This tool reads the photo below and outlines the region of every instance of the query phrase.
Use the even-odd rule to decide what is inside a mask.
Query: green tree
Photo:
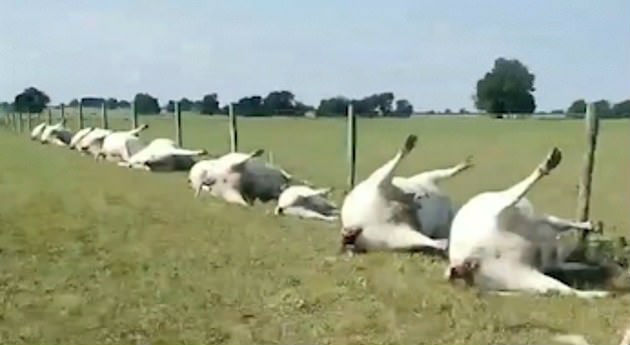
[[[289,115],[293,115],[295,112],[295,107],[296,103],[294,94],[289,91],[283,90],[279,91],[272,91],[265,97],[263,101],[263,105],[266,111],[270,114],[278,115],[280,114]]]
[[[160,111],[160,109],[157,98],[153,97],[147,93],[137,93],[134,99],[136,110],[138,114],[158,114]]]
[[[319,105],[317,109],[317,114],[320,116],[345,116],[347,112],[347,108],[350,103],[350,100],[342,96],[338,96],[329,99],[325,99],[321,100]]]
[[[567,113],[572,114],[585,114],[587,105],[584,99],[580,99],[575,101],[567,108]]]
[[[168,112],[174,112],[175,108],[175,102],[173,100],[169,100],[165,107],[165,110]]]
[[[595,108],[599,117],[610,117],[612,114],[612,110],[609,101],[603,99],[595,102],[594,103]]]
[[[14,105],[15,110],[19,112],[40,113],[47,105],[50,101],[50,98],[43,92],[34,87],[29,87],[19,94],[15,96]]]
[[[393,113],[393,116],[404,117],[410,117],[413,112],[413,107],[411,103],[405,99],[400,99],[396,101],[396,105],[395,109]]]
[[[615,117],[630,117],[630,100],[626,100],[616,104],[612,107],[612,112]]]
[[[106,102],[106,107],[109,109],[114,109],[118,108],[118,100],[115,98],[113,98],[109,97],[111,98],[107,98],[105,102]]]
[[[78,107],[79,103],[78,99],[74,98],[76,99],[72,99],[69,103],[68,106],[73,107]]]
[[[182,112],[185,111],[192,111],[195,103],[189,99],[185,97],[179,101],[180,103],[180,108]]]
[[[212,93],[204,96],[201,101],[199,110],[201,114],[206,114],[210,115],[218,113],[220,108],[219,107],[218,96],[216,93]]]
[[[534,84],[535,76],[529,72],[528,68],[519,61],[515,59],[499,58],[495,60],[493,69],[477,82],[474,100],[477,108],[493,114],[512,113],[531,113],[536,109],[535,99],[531,92],[535,91]]]
[[[119,100],[118,103],[118,108],[127,108],[127,109],[131,107],[131,105],[129,101],[125,100]]]
[[[239,100],[237,104],[234,105],[234,110],[238,115],[249,116],[258,116],[265,115],[265,110],[263,106],[263,97],[255,95],[257,96],[244,97]]]

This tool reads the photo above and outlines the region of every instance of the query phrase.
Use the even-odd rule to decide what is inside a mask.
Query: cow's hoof
[[[403,148],[403,154],[406,154],[410,152],[415,148],[417,141],[417,136],[412,134],[413,135],[409,135],[406,139]]]
[[[548,155],[545,161],[541,166],[540,170],[542,174],[548,174],[552,170],[558,166],[562,159],[562,154],[560,150],[558,148],[554,147]]]

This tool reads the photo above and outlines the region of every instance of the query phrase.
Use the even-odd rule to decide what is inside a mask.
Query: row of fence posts
[[[595,153],[599,128],[599,119],[594,104],[590,103],[587,107],[585,118],[587,141],[587,146],[580,178],[578,198],[577,218],[582,221],[588,220],[590,208],[590,200]],[[349,189],[355,186],[356,177],[357,118],[353,111],[353,105],[348,105],[347,110],[347,161],[348,169],[347,184]],[[238,152],[238,134],[237,117],[234,111],[233,104],[228,104],[228,111],[230,152]],[[181,147],[183,141],[181,111],[181,102],[175,102],[174,116],[175,138],[176,143]],[[9,127],[18,132],[23,132],[23,120],[21,112],[6,113],[5,126]],[[101,124],[103,128],[108,129],[109,125],[106,103],[101,105]],[[138,114],[134,101],[131,105],[131,128],[138,128]],[[79,102],[78,113],[78,129],[84,128],[83,102]],[[66,123],[65,106],[62,102],[60,109],[62,122]],[[47,108],[47,123],[52,125],[52,110]],[[27,125],[30,133],[32,127],[32,114],[28,113]],[[270,155],[269,160],[274,160]]]

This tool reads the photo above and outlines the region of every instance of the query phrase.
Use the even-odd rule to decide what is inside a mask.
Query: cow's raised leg
[[[144,124],[138,127],[128,131],[128,133],[132,135],[137,137],[139,134],[141,132],[149,128],[148,124]]]
[[[390,188],[392,179],[396,168],[397,168],[403,158],[414,149],[417,141],[417,136],[413,135],[409,135],[406,139],[404,144],[393,158],[382,166],[377,169],[369,176],[367,180],[371,180],[375,182],[379,187],[384,188]]]
[[[169,152],[170,154],[180,156],[197,156],[206,155],[208,151],[204,150],[192,150],[177,148],[170,150]]]
[[[309,219],[314,219],[326,221],[335,221],[337,218],[337,216],[327,216],[311,210],[301,207],[288,207],[281,210],[276,209],[275,213],[277,214],[281,213],[294,215],[302,218]]]
[[[544,176],[549,174],[560,162],[562,158],[561,150],[553,148],[543,162],[527,177],[513,186],[499,193],[500,193],[504,202],[501,206],[504,209],[514,205],[527,193],[538,180]]]
[[[396,251],[417,251],[427,247],[437,249],[442,251],[446,249],[448,244],[448,239],[433,239],[415,230],[405,223],[399,223],[397,224],[393,224],[381,225],[379,231],[384,236],[383,240],[389,249]]]
[[[264,153],[264,149],[258,149],[256,150],[251,152],[238,161],[234,162],[230,168],[230,170],[234,171],[238,171],[242,169],[248,161],[263,154]]]
[[[571,220],[561,218],[551,215],[544,215],[538,220],[551,226],[558,231],[563,231],[572,229],[576,229],[586,231],[598,231],[599,229],[590,221],[579,222]]]
[[[489,289],[493,290],[504,291],[517,291],[538,293],[542,294],[552,292],[556,292],[562,295],[573,295],[583,298],[606,297],[609,293],[605,291],[592,290],[588,291],[574,289],[558,280],[544,274],[533,268],[517,263],[501,260],[483,261],[479,267],[480,272],[490,283]]]
[[[429,181],[437,184],[439,182],[442,180],[454,177],[456,175],[468,169],[473,166],[472,161],[472,156],[468,156],[465,160],[454,166],[449,168],[426,171],[410,177],[407,179],[413,182],[418,182]]]

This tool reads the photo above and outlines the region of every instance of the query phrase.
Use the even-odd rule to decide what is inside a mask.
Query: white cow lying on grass
[[[212,195],[228,202],[247,206],[251,205],[257,200],[264,202],[277,199],[293,178],[283,170],[253,159],[261,155],[265,150],[259,149],[248,154],[236,152],[226,154],[216,159],[199,161],[190,169],[188,181],[195,192],[195,196],[199,196],[202,191],[208,191]]]
[[[524,196],[541,177],[550,173],[561,161],[561,152],[555,147],[530,176],[505,190],[478,194],[472,198],[460,208],[453,220],[450,237],[449,252],[450,265],[446,272],[447,279],[463,279],[470,285],[475,284],[483,290],[503,292],[510,291],[527,291],[537,293],[544,293],[554,291],[564,294],[572,294],[586,298],[607,296],[606,291],[583,291],[575,289],[541,272],[549,268],[561,266],[564,260],[570,253],[559,253],[557,243],[559,233],[573,228],[588,231],[593,229],[591,222],[574,222],[551,216],[543,216],[535,215],[532,205]]]
[[[46,127],[47,127],[47,123],[46,122],[42,122],[33,128],[30,134],[31,141],[32,140],[36,140],[41,138],[41,135]]]
[[[68,148],[72,150],[75,149],[80,140],[82,140],[87,134],[93,130],[93,127],[88,127],[79,130],[75,133],[69,143]]]
[[[287,187],[280,195],[277,206],[273,213],[277,215],[293,215],[302,218],[323,220],[326,221],[335,221],[338,217],[338,207],[325,197],[330,194],[331,188],[313,189],[304,185],[296,185]]]
[[[136,153],[140,151],[145,146],[138,138],[140,132],[147,129],[149,125],[145,124],[134,129],[126,131],[119,131],[113,132],[105,137],[102,144],[100,152],[97,154],[97,158],[103,158],[109,161],[121,161],[126,162]]]
[[[472,166],[471,157],[468,157],[462,162],[452,167],[443,169],[437,169],[423,172],[410,177],[394,177],[391,182],[407,194],[413,194],[422,197],[417,200],[419,206],[415,213],[421,226],[419,231],[432,238],[447,239],[449,235],[451,223],[454,216],[455,210],[450,197],[439,188],[439,183],[456,175]]]
[[[72,137],[72,133],[67,129],[63,126],[64,120],[54,125],[48,125],[44,128],[42,132],[40,141],[45,144],[50,143],[60,146],[68,146]]]
[[[410,135],[394,158],[376,170],[367,178],[354,187],[345,198],[341,210],[342,232],[342,251],[350,250],[354,252],[379,251],[417,251],[426,250],[442,252],[447,248],[447,239],[433,239],[421,233],[421,224],[418,219],[417,212],[420,205],[419,200],[424,196],[411,192],[405,192],[392,182],[396,169],[404,157],[412,151],[418,138],[414,135]]]
[[[111,130],[100,128],[92,128],[85,136],[78,141],[75,148],[79,151],[86,154],[91,154],[95,158],[97,158],[101,151],[102,147],[104,141],[107,136],[114,132]]]
[[[117,163],[121,166],[152,171],[165,171],[188,170],[195,164],[193,157],[195,157],[207,154],[206,150],[188,150],[177,147],[172,139],[159,138],[153,140],[146,146],[131,156],[127,161]]]

